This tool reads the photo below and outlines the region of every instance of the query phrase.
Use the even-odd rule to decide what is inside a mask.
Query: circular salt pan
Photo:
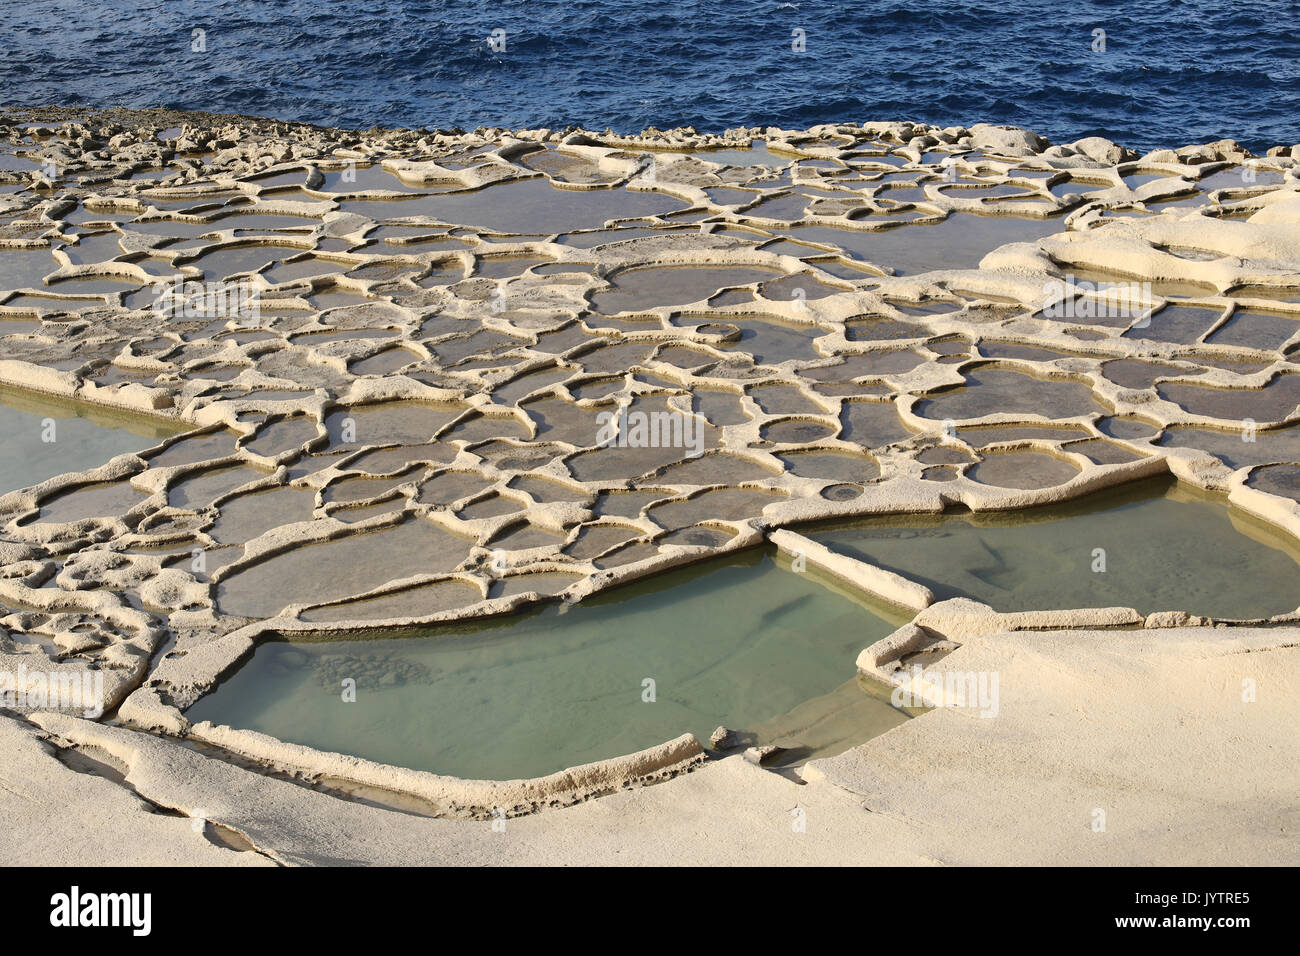
[[[980,483],[1008,488],[1031,489],[1045,488],[1065,483],[1078,475],[1078,469],[1070,463],[1049,455],[1030,452],[994,454],[983,461],[971,467],[967,473],[970,478]]]

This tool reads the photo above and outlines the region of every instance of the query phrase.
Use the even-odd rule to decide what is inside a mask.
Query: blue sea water
[[[12,0],[0,7],[0,101],[7,105],[160,106],[262,115],[333,126],[526,127],[579,125],[625,132],[688,125],[712,132],[739,125],[807,126],[821,122],[896,119],[967,125],[982,121],[1028,126],[1057,142],[1097,133],[1142,150],[1231,136],[1254,150],[1300,141],[1300,4],[1278,0],[1106,0],[1054,3],[1037,0],[868,0],[864,2],[507,0],[446,2],[290,0],[257,3],[228,0]],[[203,30],[206,50],[195,53],[193,30]],[[488,43],[495,30],[504,30],[504,48]],[[1095,30],[1105,30],[1105,50],[1096,50]]]

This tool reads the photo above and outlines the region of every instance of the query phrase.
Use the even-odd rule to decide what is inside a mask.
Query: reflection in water
[[[810,532],[810,536],[831,548],[923,582],[941,599],[966,595],[1002,611],[1131,606],[1142,612],[1178,610],[1224,618],[1251,619],[1290,611],[1300,604],[1300,549],[1291,537],[1226,506],[1222,498],[1156,479],[1060,506],[1008,513],[891,517]],[[1103,555],[1105,571],[1094,570]]]
[[[0,434],[4,435],[5,454],[0,457],[0,493],[30,486],[60,474],[80,471],[101,465],[117,455],[144,449],[189,428],[161,420],[118,413],[91,406],[0,385]]]
[[[263,644],[235,674],[189,710],[186,716],[268,733],[285,740],[399,765],[471,778],[505,779],[538,775],[650,747],[689,731],[705,740],[717,725],[748,730],[835,690],[853,676],[856,654],[901,623],[894,611],[874,607],[778,566],[773,556],[757,551],[697,565],[608,593],[578,605],[425,632],[417,638]],[[882,699],[853,700],[860,741],[905,719]],[[341,702],[342,681],[356,680],[356,703]],[[791,724],[775,726],[788,744]],[[853,733],[842,727],[834,741]]]

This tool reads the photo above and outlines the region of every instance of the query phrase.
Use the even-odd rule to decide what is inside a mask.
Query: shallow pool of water
[[[1143,612],[1174,610],[1231,619],[1257,618],[1290,611],[1300,605],[1300,548],[1293,538],[1226,505],[1226,500],[1157,478],[1060,506],[1009,513],[882,517],[850,526],[809,531],[809,535],[834,550],[865,560],[927,585],[939,599],[966,596],[986,603],[1000,611],[1128,606]],[[1104,572],[1098,568],[1099,550],[1104,553]]]
[[[30,486],[55,476],[101,465],[117,455],[150,447],[186,429],[164,421],[115,413],[82,404],[0,385],[0,434],[5,435],[5,454],[0,457],[0,493]]]
[[[1064,231],[1066,225],[1059,219],[1035,219],[954,213],[935,225],[904,225],[881,231],[852,230],[821,226],[794,227],[786,235],[795,239],[833,245],[855,258],[893,269],[898,274],[911,275],[935,270],[976,268],[983,257],[1005,243],[1028,242]]]
[[[748,731],[836,690],[853,677],[856,655],[902,622],[894,611],[854,600],[808,576],[780,567],[770,552],[754,551],[671,572],[576,605],[394,638],[265,643],[218,689],[191,707],[186,716],[268,733],[287,741],[389,763],[469,778],[504,779],[533,776],[654,746],[690,730],[705,741],[717,725]],[[885,701],[858,705],[874,716],[861,722],[861,741],[903,719]],[[342,702],[342,681],[356,680],[356,702]]]

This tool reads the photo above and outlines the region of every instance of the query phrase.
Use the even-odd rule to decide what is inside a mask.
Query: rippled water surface
[[[905,119],[939,124],[1010,123],[1027,126],[1058,142],[1098,133],[1140,149],[1231,137],[1258,151],[1277,143],[1296,143],[1300,99],[1300,43],[1296,38],[1297,4],[1286,2],[1079,2],[923,3],[907,0],[851,4],[738,0],[625,4],[587,0],[432,3],[391,0],[280,3],[31,1],[0,6],[0,85],[8,105],[158,106],[262,115],[340,126],[583,126],[628,132],[690,124],[710,132],[742,124],[804,127],[821,122]],[[1105,52],[1094,51],[1095,30],[1105,30]]]

